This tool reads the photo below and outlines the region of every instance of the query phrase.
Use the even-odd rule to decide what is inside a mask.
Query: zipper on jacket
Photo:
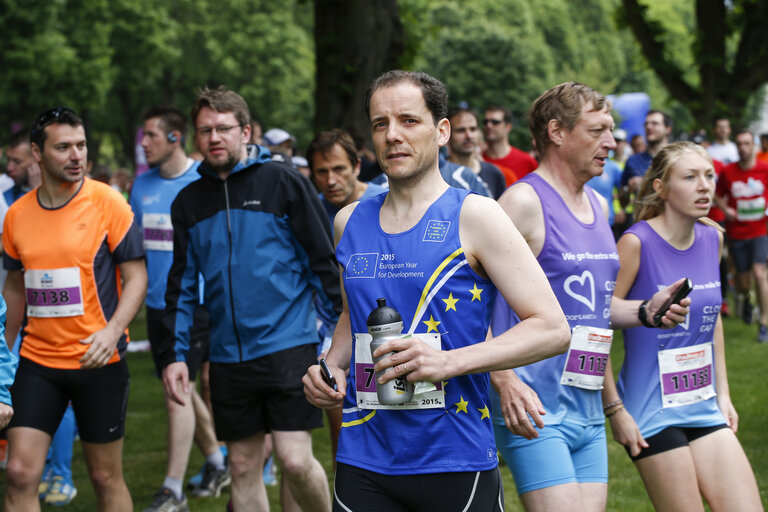
[[[242,344],[236,321],[234,297],[232,286],[232,272],[231,268],[232,264],[232,254],[233,250],[232,245],[232,235],[230,215],[230,206],[227,181],[225,177],[224,182],[224,187],[226,204],[227,226],[229,246],[228,261],[227,269],[228,273],[228,279],[229,295],[233,328],[238,344],[239,362],[243,362]]]

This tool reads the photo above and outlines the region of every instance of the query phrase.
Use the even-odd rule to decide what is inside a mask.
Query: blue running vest
[[[496,289],[490,281],[479,276],[470,268],[459,239],[459,223],[461,208],[468,191],[450,188],[430,206],[420,221],[412,228],[402,233],[388,234],[381,229],[378,216],[386,194],[381,194],[360,202],[351,216],[335,253],[343,271],[343,280],[350,312],[352,334],[367,333],[366,321],[369,314],[377,306],[376,299],[382,297],[401,314],[405,332],[423,333],[440,332],[443,351],[484,342],[488,328]],[[498,465],[490,414],[488,373],[455,377],[443,383],[445,391],[445,408],[414,410],[366,410],[357,408],[355,388],[355,359],[353,350],[337,458],[340,462],[380,473],[398,475],[489,470]]]

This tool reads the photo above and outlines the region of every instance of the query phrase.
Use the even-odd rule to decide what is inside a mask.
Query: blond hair
[[[650,167],[647,171],[640,188],[636,201],[636,212],[635,217],[637,221],[650,219],[662,214],[665,208],[665,199],[660,195],[668,186],[671,170],[685,154],[692,153],[700,156],[713,166],[712,160],[708,153],[700,146],[691,142],[684,141],[665,145],[653,159]],[[660,180],[663,186],[658,190],[654,189],[653,184],[656,179]]]

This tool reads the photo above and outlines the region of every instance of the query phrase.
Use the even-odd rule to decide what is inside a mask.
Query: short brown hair
[[[392,87],[404,83],[409,83],[419,88],[421,92],[426,105],[432,116],[435,125],[447,116],[447,109],[448,93],[444,84],[436,78],[423,72],[418,72],[399,70],[391,70],[384,73],[378,77],[372,82],[367,91],[365,101],[367,115],[370,120],[370,104],[372,97],[377,90],[381,88]]]
[[[359,160],[356,146],[352,137],[345,131],[338,128],[321,132],[311,141],[306,150],[305,155],[310,168],[314,173],[313,164],[313,157],[315,153],[323,154],[329,151],[337,144],[345,151],[352,166],[356,166]]]
[[[196,121],[198,115],[202,108],[207,107],[218,113],[233,113],[240,126],[244,127],[250,124],[250,116],[248,106],[242,96],[222,85],[214,89],[206,87],[201,89],[191,110],[190,118],[196,129],[197,128]]]
[[[594,111],[600,111],[606,108],[610,108],[611,104],[604,95],[583,84],[576,82],[567,82],[558,85],[547,91],[537,98],[533,104],[527,118],[530,131],[534,139],[536,149],[543,158],[552,143],[548,133],[548,124],[550,120],[556,120],[568,130],[572,130],[579,120],[583,106],[591,103]]]

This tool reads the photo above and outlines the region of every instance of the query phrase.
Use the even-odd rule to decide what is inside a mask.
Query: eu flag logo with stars
[[[346,268],[346,274],[348,279],[359,278],[375,278],[378,259],[378,253],[355,253],[350,258]]]
[[[450,226],[450,221],[429,220],[425,232],[423,240],[425,242],[444,242]]]

